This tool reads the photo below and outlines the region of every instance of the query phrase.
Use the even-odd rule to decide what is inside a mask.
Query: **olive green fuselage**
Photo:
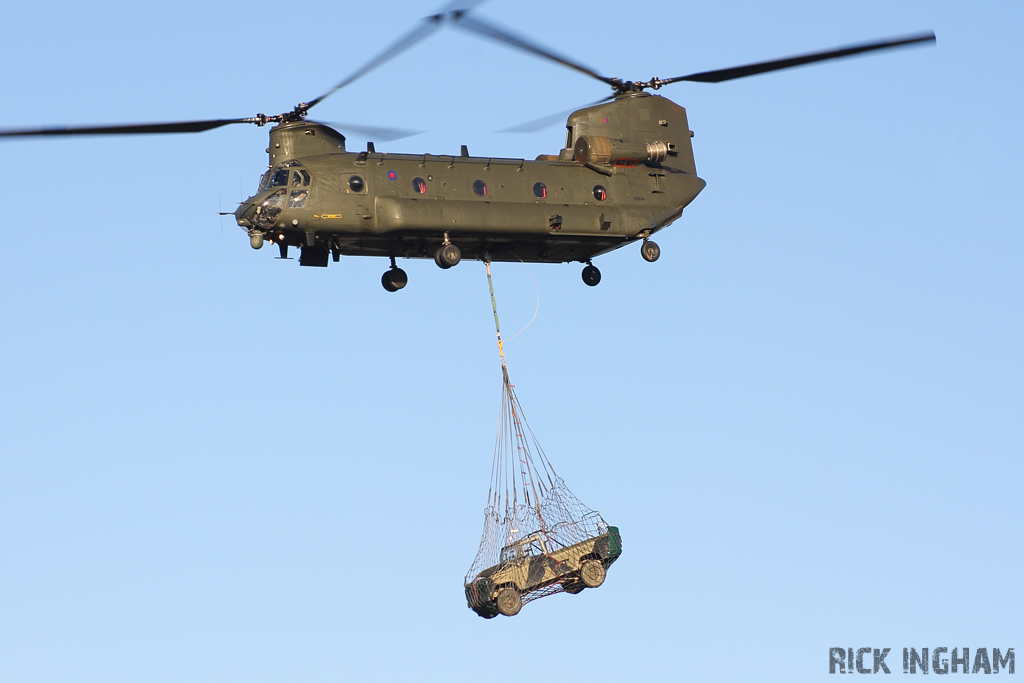
[[[279,125],[271,131],[270,166],[259,193],[242,203],[235,214],[241,227],[272,242],[302,247],[323,254],[322,263],[311,257],[308,265],[326,265],[326,253],[393,257],[429,257],[446,241],[459,246],[464,258],[537,262],[583,261],[649,235],[674,221],[705,186],[695,171],[684,109],[663,98],[632,94],[573,114],[568,121],[567,145],[560,153],[535,160],[420,154],[355,153],[344,151],[344,136],[321,124],[303,121]],[[573,159],[573,145],[584,136],[641,151],[630,158],[604,158],[585,163]],[[650,141],[660,143],[666,151],[659,162],[638,158]]]

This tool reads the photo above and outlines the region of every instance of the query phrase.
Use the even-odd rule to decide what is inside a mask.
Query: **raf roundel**
[[[393,181],[397,179],[397,173],[393,170],[392,170],[388,172],[387,176],[389,179]]]

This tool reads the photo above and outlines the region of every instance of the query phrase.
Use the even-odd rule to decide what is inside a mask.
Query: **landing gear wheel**
[[[505,587],[498,592],[496,600],[498,611],[505,616],[514,616],[519,613],[522,607],[522,599],[518,590],[513,587]]]
[[[393,267],[382,275],[381,281],[383,288],[389,292],[395,292],[405,287],[408,281],[408,277],[404,270],[397,267]]]
[[[458,264],[461,259],[461,252],[458,247],[453,244],[447,244],[440,247],[435,253],[435,261],[440,268],[445,269],[450,268]]]
[[[598,268],[592,265],[587,265],[582,272],[582,278],[585,284],[592,287],[597,285],[601,280],[601,274]]]
[[[600,560],[587,560],[581,566],[579,571],[582,584],[590,588],[596,588],[603,584],[606,576],[606,571],[604,566]]]
[[[641,254],[644,260],[651,262],[657,261],[660,256],[660,248],[654,241],[644,241],[641,246]]]

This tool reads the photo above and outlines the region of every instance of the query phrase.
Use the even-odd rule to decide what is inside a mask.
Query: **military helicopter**
[[[433,258],[440,269],[452,268],[465,257],[491,261],[583,262],[582,280],[593,287],[602,280],[593,258],[637,241],[647,262],[657,261],[661,249],[650,237],[676,220],[706,185],[696,171],[686,110],[668,99],[647,92],[681,81],[715,83],[877,50],[935,42],[934,33],[929,32],[671,78],[630,81],[609,77],[474,15],[463,2],[462,9],[446,9],[427,18],[367,64],[322,95],[279,115],[163,123],[10,130],[0,131],[0,137],[31,136],[106,135],[201,132],[233,124],[273,125],[269,133],[269,164],[254,195],[241,202],[233,214],[238,225],[247,232],[253,250],[276,244],[280,258],[287,260],[290,246],[300,248],[300,266],[324,267],[344,255],[385,257],[391,261],[380,282],[391,293],[406,287],[408,276],[396,263],[396,258]],[[567,116],[565,145],[557,154],[541,155],[534,160],[471,156],[464,145],[459,155],[378,153],[371,141],[365,151],[348,152],[345,137],[332,126],[307,119],[309,109],[448,23],[569,67],[612,88],[612,94]],[[403,131],[334,125],[377,135],[379,140],[403,136]]]

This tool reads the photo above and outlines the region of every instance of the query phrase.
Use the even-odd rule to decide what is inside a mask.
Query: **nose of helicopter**
[[[247,200],[239,205],[233,213],[236,219],[237,224],[244,229],[248,229],[251,225],[250,217],[254,206],[251,201]]]

